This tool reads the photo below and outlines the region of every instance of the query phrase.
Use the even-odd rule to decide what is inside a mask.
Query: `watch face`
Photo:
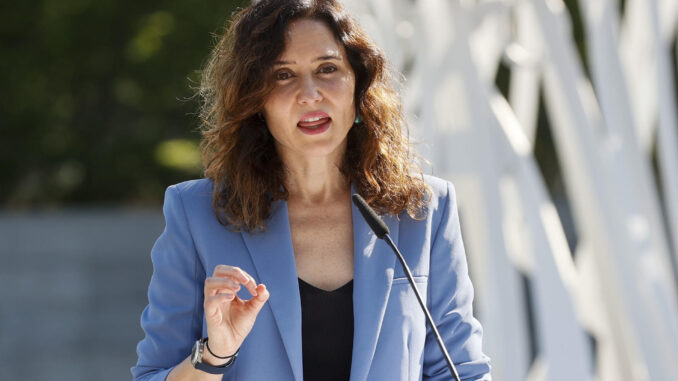
[[[194,365],[199,362],[200,353],[199,349],[200,343],[199,341],[196,341],[191,354],[191,363]]]

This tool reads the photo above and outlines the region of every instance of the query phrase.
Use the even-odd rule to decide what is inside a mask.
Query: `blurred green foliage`
[[[120,203],[142,204],[160,202],[166,185],[201,175],[197,145],[199,140],[197,110],[199,103],[196,98],[190,99],[199,80],[199,71],[215,41],[213,34],[223,31],[226,20],[236,8],[248,5],[248,0],[185,0],[160,2],[95,0],[45,0],[3,3],[0,7],[0,207],[50,206],[63,204]]]

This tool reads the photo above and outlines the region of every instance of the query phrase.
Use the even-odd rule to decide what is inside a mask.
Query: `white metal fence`
[[[582,0],[578,2],[586,38],[588,75],[576,50],[569,14],[562,0],[345,0],[346,5],[389,56],[394,66],[408,77],[403,94],[412,132],[429,146],[421,153],[434,164],[434,173],[452,180],[457,188],[477,300],[475,308],[485,328],[485,347],[493,362],[493,376],[499,380],[674,380],[678,371],[678,297],[675,264],[678,260],[678,122],[672,46],[677,38],[678,0],[626,0],[623,17],[617,0]],[[577,234],[575,249],[569,247],[562,223],[533,154],[541,93]],[[508,98],[495,87],[495,75],[501,63],[511,71]],[[656,155],[658,179],[653,172],[652,155]]]

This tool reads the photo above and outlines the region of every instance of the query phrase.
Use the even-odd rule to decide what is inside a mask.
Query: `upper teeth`
[[[319,116],[315,117],[309,118],[302,120],[302,122],[312,122],[320,120],[326,118],[323,116]]]

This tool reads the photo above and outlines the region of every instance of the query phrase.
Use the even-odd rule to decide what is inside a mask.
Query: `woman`
[[[141,318],[146,337],[138,344],[138,364],[131,370],[136,380],[378,380],[451,379],[444,360],[405,277],[389,248],[375,237],[350,200],[352,192],[361,194],[383,217],[411,267],[462,380],[489,380],[489,361],[481,349],[482,328],[472,315],[473,293],[467,271],[452,185],[434,177],[423,177],[410,156],[407,140],[400,129],[405,124],[383,55],[335,0],[262,0],[235,15],[229,29],[215,48],[204,74],[202,90],[204,133],[202,148],[207,178],[168,187],[165,200],[166,228],[152,250],[154,272],[149,289],[149,303]]]

